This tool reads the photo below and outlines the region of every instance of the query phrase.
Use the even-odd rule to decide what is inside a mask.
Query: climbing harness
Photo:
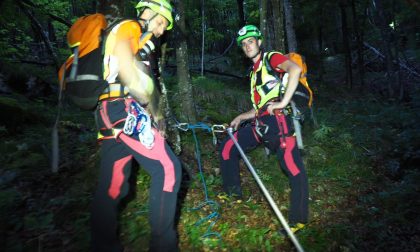
[[[243,159],[260,188],[263,191],[264,195],[270,204],[287,233],[294,244],[296,248],[299,252],[304,252],[303,248],[302,247],[294,234],[291,230],[290,227],[277,206],[273,199],[264,185],[253,167],[249,161],[247,157],[232,133],[233,129],[229,127],[228,129],[227,127],[227,132],[230,137],[234,143]]]
[[[149,114],[136,102],[132,101],[129,107],[128,115],[125,121],[124,127],[123,128],[123,132],[127,135],[131,136],[132,135],[137,135],[141,143],[148,149],[152,149],[154,144],[154,134],[151,127],[151,119]]]
[[[193,225],[198,226],[205,222],[212,220],[209,225],[207,229],[205,234],[200,237],[205,238],[215,236],[220,242],[221,238],[220,233],[211,231],[212,227],[213,227],[220,216],[218,212],[220,207],[218,203],[214,201],[209,199],[208,192],[205,180],[202,169],[201,162],[200,144],[196,134],[196,129],[201,129],[213,134],[213,143],[216,144],[217,140],[215,133],[220,132],[224,132],[224,125],[215,125],[211,126],[211,127],[204,123],[200,122],[196,124],[182,123],[177,122],[176,127],[181,130],[185,132],[191,129],[195,144],[195,153],[198,166],[202,183],[204,188],[205,200],[197,206],[191,209],[193,211],[200,210],[206,206],[210,206],[211,213],[197,222]]]

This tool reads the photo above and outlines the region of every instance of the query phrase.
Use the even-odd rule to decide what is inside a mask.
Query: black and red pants
[[[293,123],[291,118],[282,114],[277,115],[266,115],[257,118],[260,126],[269,127],[264,138],[264,139],[257,133],[255,124],[245,126],[234,133],[234,137],[245,152],[253,149],[267,140],[267,136],[273,138],[270,148],[276,153],[281,168],[288,177],[291,190],[290,199],[289,222],[293,224],[298,223],[306,223],[308,220],[308,181],[301,155],[296,143],[296,139],[293,135]],[[240,154],[232,140],[229,137],[222,143],[220,151],[221,172],[223,180],[223,188],[227,194],[242,197],[242,193],[239,166]],[[275,146],[273,149],[273,142]]]
[[[177,238],[175,224],[175,216],[178,192],[181,180],[181,166],[179,160],[157,130],[153,129],[155,136],[155,142],[153,148],[149,149],[142,145],[137,136],[129,136],[122,133],[115,138],[107,138],[101,141],[101,160],[99,178],[99,182],[93,199],[91,213],[92,235],[92,243],[93,251],[103,252],[108,251],[123,251],[118,234],[118,219],[121,200],[127,196],[130,188],[129,179],[131,175],[133,162],[139,163],[140,167],[146,170],[151,177],[151,182],[149,192],[149,222],[151,226],[151,236],[149,251],[177,251]],[[118,99],[102,101],[95,112],[99,129],[109,129],[123,122],[127,115],[126,99],[120,98]]]

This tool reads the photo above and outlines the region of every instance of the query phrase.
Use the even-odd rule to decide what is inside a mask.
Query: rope
[[[191,130],[192,132],[195,144],[195,154],[205,195],[205,200],[197,206],[191,209],[191,211],[200,210],[206,206],[210,206],[211,213],[205,217],[197,221],[194,225],[198,226],[205,222],[212,220],[209,225],[204,235],[200,236],[203,238],[207,238],[213,236],[215,236],[220,243],[221,237],[220,233],[211,231],[212,227],[213,227],[220,216],[218,212],[220,207],[218,203],[214,201],[209,199],[207,186],[205,180],[202,169],[201,160],[201,154],[199,141],[196,134],[196,129],[201,129],[213,134],[213,144],[215,137],[215,132],[221,132],[224,127],[223,125],[214,125],[211,127],[204,123],[200,122],[196,124],[180,123],[176,121],[176,127],[182,131],[186,131]]]

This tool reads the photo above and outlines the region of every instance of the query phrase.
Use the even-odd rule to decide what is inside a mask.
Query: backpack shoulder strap
[[[270,52],[265,52],[263,55],[263,63],[266,67],[269,74],[275,77],[280,83],[281,84],[282,82],[280,78],[280,76],[278,72],[274,70],[269,61],[273,53],[279,53],[281,52],[273,51],[268,51]]]

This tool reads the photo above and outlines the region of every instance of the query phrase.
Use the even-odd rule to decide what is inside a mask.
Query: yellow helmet
[[[149,8],[153,11],[161,15],[167,19],[168,20],[168,24],[167,29],[168,30],[172,29],[173,25],[172,7],[168,1],[166,0],[141,0],[136,6],[135,8],[137,9],[137,14],[140,15],[143,11],[145,8]]]

